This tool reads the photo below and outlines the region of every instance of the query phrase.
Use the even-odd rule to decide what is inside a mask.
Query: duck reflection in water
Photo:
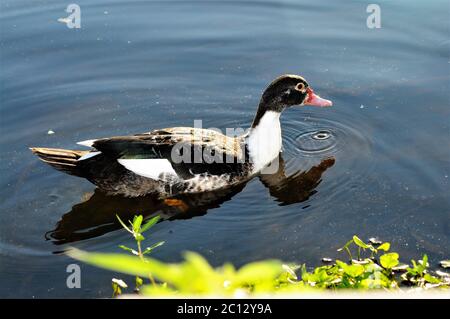
[[[215,191],[193,194],[184,194],[165,199],[161,199],[154,196],[147,196],[131,198],[120,196],[108,196],[97,188],[89,199],[73,206],[70,212],[64,214],[54,229],[46,233],[46,239],[51,240],[56,245],[64,244],[97,237],[107,233],[122,228],[116,217],[116,213],[123,220],[131,220],[135,214],[142,214],[146,219],[157,215],[161,217],[160,221],[180,219],[187,219],[206,214],[209,210],[219,207],[244,189],[246,182],[235,186]],[[336,162],[332,156],[323,160],[318,164],[304,171],[298,171],[288,177],[285,172],[285,163],[281,155],[274,161],[279,161],[277,173],[259,175],[259,179],[273,197],[282,205],[288,205],[303,202],[316,192],[316,188],[322,180],[322,174]]]

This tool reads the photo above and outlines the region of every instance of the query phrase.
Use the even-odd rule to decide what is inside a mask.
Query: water
[[[138,212],[148,216],[161,213],[165,220],[154,227],[148,238],[149,243],[166,240],[153,256],[166,261],[179,261],[184,250],[200,252],[215,266],[229,260],[237,265],[264,258],[276,258],[318,265],[323,256],[335,257],[337,248],[355,234],[365,239],[374,235],[389,242],[407,261],[427,252],[433,265],[450,256],[449,137],[450,75],[449,5],[447,1],[378,1],[382,10],[382,29],[366,28],[366,1],[127,1],[77,1],[81,8],[81,29],[70,29],[56,19],[68,16],[65,4],[58,1],[33,1],[3,0],[0,4],[1,95],[0,280],[0,297],[106,297],[111,295],[110,280],[115,274],[82,264],[82,289],[66,288],[66,266],[74,261],[59,253],[71,246],[92,251],[118,251],[118,244],[132,245],[130,238],[115,221],[114,213],[126,218]],[[248,127],[254,114],[261,92],[272,79],[283,73],[302,74],[320,95],[334,101],[330,109],[306,108],[289,109],[282,116],[284,174],[250,181],[246,186],[225,193],[184,199],[187,206],[170,206],[150,198],[130,200],[104,197],[87,181],[60,173],[38,161],[27,148],[33,146],[76,148],[75,142],[91,138],[138,133],[169,126],[192,125],[194,120],[202,118],[204,127]]]

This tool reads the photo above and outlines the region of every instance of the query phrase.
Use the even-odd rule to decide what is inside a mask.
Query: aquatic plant
[[[116,216],[123,228],[129,232],[133,237],[136,241],[137,249],[133,249],[123,245],[119,245],[120,248],[131,253],[132,254],[139,257],[141,261],[145,262],[144,256],[152,252],[156,248],[164,244],[166,242],[162,241],[158,242],[142,250],[142,242],[146,238],[142,235],[159,221],[160,217],[156,216],[152,218],[143,225],[142,226],[143,219],[142,215],[134,216],[133,221],[129,221],[130,226],[128,226],[122,221],[118,215]],[[112,281],[113,293],[113,297],[121,294],[121,288],[127,288],[128,286],[124,281],[119,279],[113,278]],[[138,292],[140,287],[143,285],[143,280],[140,276],[136,276],[135,283],[135,291]],[[157,284],[156,283],[150,271],[146,275],[150,280],[153,285]]]
[[[409,287],[415,287],[422,290],[437,288],[450,289],[450,275],[442,271],[432,272],[429,268],[428,258],[425,254],[420,261],[411,260],[411,265],[400,263],[398,253],[390,251],[390,243],[371,239],[368,244],[355,236],[338,250],[348,253],[349,261],[323,259],[330,264],[308,270],[306,265],[284,264],[277,260],[266,260],[247,264],[237,270],[230,262],[214,269],[206,259],[194,252],[184,253],[184,261],[180,263],[166,263],[145,256],[164,242],[160,242],[142,250],[141,243],[144,239],[142,233],[158,222],[157,216],[141,227],[142,216],[136,216],[128,228],[121,220],[122,226],[133,235],[137,243],[137,250],[123,246],[119,247],[139,257],[121,254],[101,253],[90,253],[74,249],[68,253],[72,258],[106,269],[136,276],[136,290],[144,296],[207,296],[238,297],[293,294],[307,291],[349,289],[350,288],[363,290],[380,289],[397,291]],[[118,296],[127,285],[123,280],[113,279],[114,296]],[[144,284],[141,276],[150,278],[149,284]]]

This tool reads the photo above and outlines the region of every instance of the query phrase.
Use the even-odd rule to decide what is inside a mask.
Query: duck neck
[[[249,152],[250,160],[253,164],[253,172],[255,173],[260,171],[274,160],[278,156],[282,146],[282,141],[280,121],[280,112],[272,110],[266,110],[264,111],[259,108],[249,133],[247,143]]]

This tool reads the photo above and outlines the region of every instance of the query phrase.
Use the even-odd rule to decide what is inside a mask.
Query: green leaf
[[[125,288],[124,289],[128,287],[126,283],[123,280],[114,278],[112,279],[113,297],[116,297],[122,294],[122,292],[121,288]]]
[[[366,244],[360,239],[355,235],[354,234],[353,239],[354,243],[358,246],[364,249],[368,249],[369,247],[370,246]]]
[[[426,268],[429,266],[428,261],[428,256],[425,254],[423,257],[422,262],[422,266]]]
[[[349,276],[354,278],[360,276],[364,273],[364,266],[360,265],[350,265],[343,271]]]
[[[441,283],[441,280],[436,277],[433,276],[429,274],[425,274],[424,277],[425,280],[429,283],[436,284]]]
[[[138,288],[143,285],[143,279],[138,276],[136,276],[135,282],[136,288]]]
[[[152,218],[142,226],[141,231],[141,233],[143,233],[153,226],[159,221],[160,217],[161,216],[156,216]]]
[[[137,242],[138,240],[139,242],[145,240],[145,237],[140,233],[134,233],[134,236]]]
[[[133,231],[136,233],[140,232],[140,228],[143,220],[143,216],[141,215],[139,215],[134,217],[132,225],[133,225]]]
[[[359,276],[363,274],[365,270],[364,266],[359,264],[349,265],[341,261],[337,260],[336,261],[336,265],[338,265],[344,272],[346,274],[349,276],[354,278]]]
[[[123,245],[119,245],[118,247],[135,255],[138,255],[138,252],[135,250],[130,248]]]
[[[354,242],[353,239],[349,241],[344,245],[344,246],[336,250],[338,251],[341,252],[339,251],[345,250],[349,256],[350,259],[352,259],[352,255],[349,248],[348,247]]]
[[[121,295],[122,292],[120,287],[117,283],[113,282],[112,283],[113,293],[113,297],[117,297],[117,296]]]
[[[353,243],[353,239],[351,240],[350,240],[342,247],[338,249],[337,250],[337,251],[341,251],[349,247],[350,244]]]
[[[305,275],[306,277],[308,273],[306,268],[306,264],[302,264],[300,270],[300,275],[302,280],[303,280]]]
[[[120,218],[116,213],[116,216],[118,220],[124,229],[125,228],[128,232],[133,233],[131,229],[127,226],[125,224]]]
[[[236,279],[238,282],[253,283],[260,281],[272,280],[279,276],[283,271],[282,265],[279,261],[273,260],[267,260],[259,262],[255,262],[247,264],[238,270]]]
[[[136,257],[123,254],[101,253],[93,253],[85,252],[74,248],[67,252],[70,257],[101,268],[122,273],[136,276],[147,277],[150,272],[163,281],[171,282],[183,275],[180,271],[180,267],[178,265],[166,264],[150,258],[148,258],[144,261]]]
[[[378,250],[382,250],[386,252],[390,250],[390,243],[388,242],[386,242],[377,247]]]
[[[380,257],[380,262],[383,267],[387,269],[391,269],[396,266],[398,265],[399,261],[398,262],[399,256],[397,253],[387,253],[381,256]]]
[[[163,245],[166,242],[164,241],[160,241],[162,242],[155,243],[155,244],[151,246],[146,248],[143,252],[143,255],[145,255],[149,253],[156,248]]]
[[[411,260],[412,265],[413,266],[407,269],[407,273],[412,276],[415,276],[419,274],[419,269],[420,271],[419,267],[421,266],[419,263],[419,265],[413,260]]]
[[[181,269],[182,271],[175,281],[175,282],[171,279],[172,283],[176,285],[180,289],[186,292],[199,293],[211,293],[222,290],[224,281],[221,275],[215,271],[204,257],[196,253],[191,252],[187,252],[184,254],[185,262],[181,264]]]

